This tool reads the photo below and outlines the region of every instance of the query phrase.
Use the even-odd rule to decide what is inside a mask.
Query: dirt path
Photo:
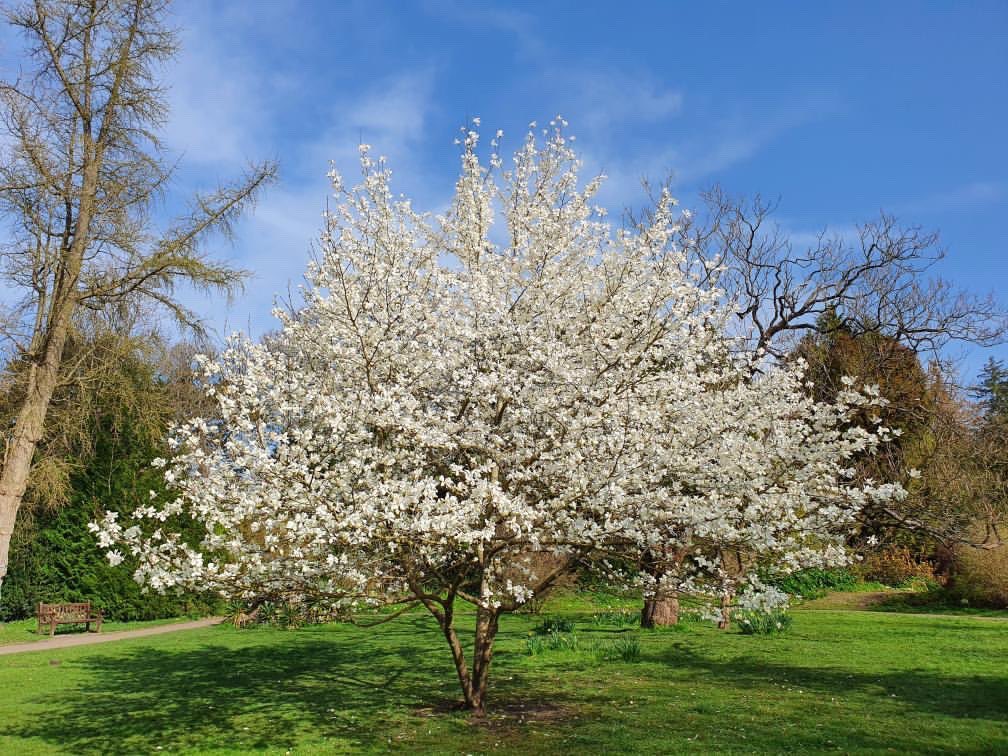
[[[47,651],[85,645],[90,645],[127,639],[158,635],[173,632],[203,628],[218,624],[224,620],[220,616],[200,620],[162,625],[142,629],[100,633],[84,633],[77,635],[64,635],[41,641],[0,646],[0,655],[39,651]]]

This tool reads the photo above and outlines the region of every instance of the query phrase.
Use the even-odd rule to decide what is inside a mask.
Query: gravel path
[[[0,655],[4,655],[27,652],[47,651],[85,645],[90,645],[127,639],[144,637],[207,627],[221,623],[224,619],[218,616],[194,621],[175,623],[140,629],[102,633],[86,633],[57,636],[46,640],[0,646]]]

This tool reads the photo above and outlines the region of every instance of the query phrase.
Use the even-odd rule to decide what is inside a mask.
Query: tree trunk
[[[59,378],[63,352],[77,304],[78,284],[84,256],[90,237],[90,227],[97,190],[100,155],[95,153],[90,138],[86,136],[86,153],[90,156],[84,167],[78,212],[68,244],[62,251],[63,263],[53,291],[48,318],[40,319],[32,339],[29,359],[35,361],[29,369],[25,398],[17,416],[0,476],[0,591],[8,568],[10,540],[27,485],[35,449],[42,436],[48,407]]]
[[[442,622],[442,630],[450,648],[466,706],[470,705],[472,687],[470,674],[463,650],[451,620],[451,612],[445,614],[447,620]]]
[[[718,628],[722,630],[727,630],[730,624],[731,602],[734,594],[728,593],[722,594],[721,607],[721,618],[718,623]]]
[[[7,572],[10,543],[16,519],[27,485],[35,449],[42,435],[46,413],[57,382],[62,354],[69,328],[69,312],[66,321],[53,329],[41,364],[30,368],[25,399],[16,419],[6,453],[6,457],[0,479],[0,590]]]
[[[492,659],[494,641],[498,630],[498,613],[494,610],[480,608],[477,613],[477,618],[474,648],[473,673],[471,679],[471,691],[467,701],[467,706],[480,714],[485,713],[486,694],[488,686],[490,664]]]
[[[674,625],[678,624],[680,607],[677,593],[668,595],[661,595],[645,599],[640,622],[642,628],[651,628]]]
[[[655,594],[651,598],[645,597],[641,613],[641,628],[649,628],[676,625],[678,621],[680,608],[677,593],[663,588],[663,582],[668,575],[669,568],[681,564],[683,552],[670,552],[666,546],[656,550],[649,550],[644,553],[641,566],[642,571],[653,579]]]
[[[484,713],[493,645],[498,629],[499,614],[494,610],[478,609],[474,641],[472,669],[468,665],[463,648],[453,623],[453,609],[450,602],[440,609],[427,599],[424,603],[438,621],[450,649],[463,695],[463,707],[479,714]]]

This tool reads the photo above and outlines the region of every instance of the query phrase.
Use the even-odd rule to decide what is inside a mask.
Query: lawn
[[[430,619],[419,612],[371,629],[335,624],[298,630],[212,628],[96,646],[0,657],[0,753],[295,753],[384,752],[455,753],[720,753],[849,751],[872,752],[1008,753],[1008,621],[987,618],[922,616],[850,611],[797,611],[791,631],[780,637],[757,637],[688,622],[676,629],[647,633],[591,623],[588,599],[566,600],[546,609],[574,619],[581,644],[631,633],[641,638],[640,662],[600,661],[587,653],[558,651],[526,656],[527,634],[541,618],[525,616],[505,620],[493,671],[491,713],[478,720],[450,708],[458,693],[448,653]]]

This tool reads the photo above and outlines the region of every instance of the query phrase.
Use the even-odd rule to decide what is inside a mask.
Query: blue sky
[[[228,308],[219,302],[200,305],[220,330],[266,330],[273,296],[298,284],[327,196],[328,161],[351,173],[359,139],[390,157],[398,187],[426,209],[442,208],[451,191],[457,163],[453,140],[460,125],[478,114],[485,131],[505,130],[505,150],[519,141],[529,121],[566,116],[590,166],[611,176],[603,197],[612,210],[640,201],[639,178],[676,174],[679,195],[688,207],[697,189],[717,181],[730,192],[781,198],[778,222],[801,239],[828,225],[843,230],[886,209],[907,222],[939,229],[950,256],[939,273],[976,292],[1008,293],[1003,220],[1008,216],[1008,2],[569,3],[385,2],[315,2],[286,0],[188,1],[175,8],[185,47],[169,75],[173,113],[167,132],[170,148],[182,155],[181,188],[199,187],[236,173],[247,159],[276,157],[283,177],[241,227],[235,244],[218,252],[256,273],[245,298]],[[973,374],[986,355],[974,351],[962,367]]]

